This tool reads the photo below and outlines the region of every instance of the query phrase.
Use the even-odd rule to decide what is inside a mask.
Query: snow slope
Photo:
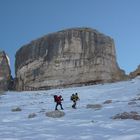
[[[136,104],[128,105],[131,100],[140,97],[140,76],[134,80],[109,84],[88,86],[82,87],[78,87],[63,89],[59,89],[44,91],[20,92],[7,92],[1,95],[0,96],[0,140],[140,140],[140,121],[136,120],[129,119],[123,120],[113,120],[111,117],[119,113],[126,112],[135,111],[140,113],[140,100],[136,100]],[[63,104],[65,116],[61,118],[51,118],[46,116],[45,113],[49,111],[53,111],[55,106],[53,95],[56,94],[61,94],[64,99]],[[76,92],[80,93],[79,94],[80,100],[77,105],[77,109],[72,109],[71,107],[72,103],[70,99],[71,94]],[[98,104],[102,105],[102,109],[86,109],[87,104]],[[22,110],[18,112],[13,112],[12,109],[19,106]],[[30,113],[35,113],[37,116],[33,118],[28,118]],[[112,103],[108,104],[104,104],[102,103],[107,100],[112,100]]]

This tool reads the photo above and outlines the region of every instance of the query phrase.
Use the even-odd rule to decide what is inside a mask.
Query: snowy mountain
[[[128,81],[101,85],[96,85],[80,87],[69,88],[63,89],[57,89],[45,91],[19,92],[6,92],[0,95],[0,140],[140,140],[140,122],[139,118],[140,110],[140,77],[136,77],[138,78]],[[53,97],[54,94],[60,94],[64,97],[63,105],[65,116],[60,118],[52,118],[46,116],[46,112],[53,111],[55,107],[55,103]],[[71,107],[72,103],[70,99],[71,94],[77,92],[78,92],[80,99],[77,103],[77,109],[72,109]],[[122,119],[115,119],[116,114],[123,114],[132,116],[131,112],[137,116],[133,118],[124,116],[123,115]]]

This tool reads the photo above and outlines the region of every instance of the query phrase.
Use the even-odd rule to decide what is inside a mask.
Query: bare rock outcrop
[[[101,104],[87,104],[86,108],[89,109],[89,108],[97,110],[99,110],[103,107],[102,106]]]
[[[16,107],[14,108],[10,111],[15,112],[21,111],[23,110],[19,107]]]
[[[9,84],[11,77],[11,72],[9,64],[9,60],[7,59],[9,59],[4,51],[0,51],[0,91],[4,91],[8,90]]]
[[[102,103],[104,104],[108,104],[112,103],[112,100],[107,100]]]
[[[28,116],[29,120],[30,118],[34,118],[38,115],[35,113],[30,113]]]
[[[140,65],[139,65],[136,70],[130,73],[130,78],[134,78],[138,76],[140,76]]]
[[[140,115],[136,112],[132,111],[130,112],[125,112],[118,114],[116,114],[116,115],[111,118],[113,119],[127,119],[140,120]]]
[[[108,82],[112,82],[124,79],[125,77],[125,73],[119,67],[116,60],[116,56],[115,47],[113,39],[101,33],[96,30],[89,28],[73,28],[69,29],[50,34],[49,34],[31,42],[28,44],[23,46],[17,51],[16,56],[16,60],[15,64],[16,68],[17,90],[41,89],[43,88],[45,89],[52,88],[69,86],[74,85],[88,84],[92,84]]]
[[[60,118],[66,115],[65,114],[63,111],[55,110],[57,111],[54,111],[46,112],[46,116],[49,117],[56,118]]]

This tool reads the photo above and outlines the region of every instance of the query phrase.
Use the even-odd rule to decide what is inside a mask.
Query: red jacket
[[[57,103],[61,103],[61,102],[63,99],[61,95],[56,97],[56,101]]]

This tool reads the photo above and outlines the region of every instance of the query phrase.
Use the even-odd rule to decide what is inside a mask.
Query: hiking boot
[[[74,109],[76,109],[76,107],[74,106],[71,107]]]

